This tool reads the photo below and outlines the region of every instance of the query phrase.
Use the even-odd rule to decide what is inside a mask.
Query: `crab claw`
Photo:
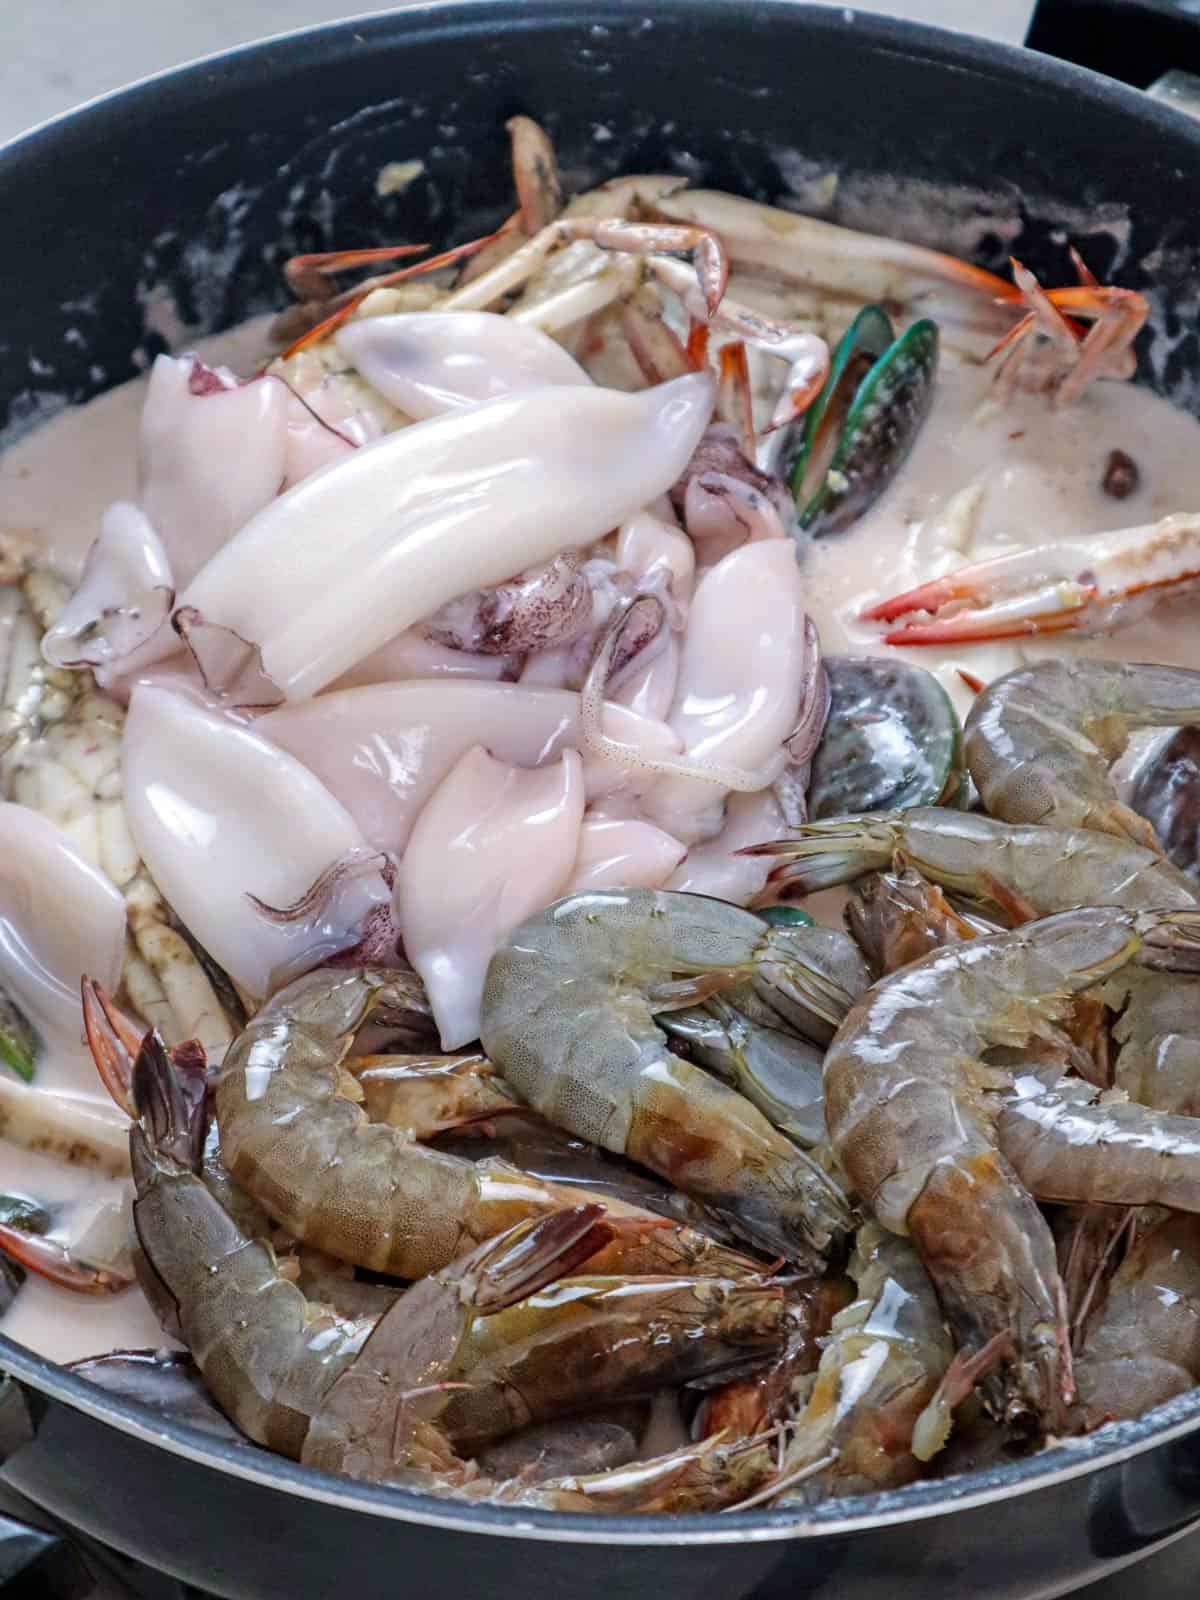
[[[20,1265],[62,1288],[78,1293],[97,1295],[112,1294],[128,1287],[130,1280],[118,1272],[89,1265],[76,1259],[66,1247],[55,1240],[28,1233],[6,1224],[0,1224],[0,1251]]]
[[[885,644],[918,646],[990,640],[1071,630],[1102,631],[1142,614],[1142,605],[1123,615],[1127,603],[1140,599],[1151,604],[1200,580],[1200,515],[1174,514],[1153,524],[1117,530],[1086,541],[1037,546],[974,564],[875,604],[862,613],[863,620],[889,622],[925,615],[883,635]]]

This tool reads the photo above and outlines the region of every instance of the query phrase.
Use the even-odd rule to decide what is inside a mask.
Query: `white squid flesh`
[[[63,1041],[77,1041],[80,1031],[80,982],[86,974],[115,990],[120,977],[125,937],[126,912],[123,897],[106,875],[90,863],[54,822],[21,804],[0,803],[0,986],[38,1031],[55,1034]]]
[[[652,824],[634,819],[588,818],[583,822],[573,872],[562,893],[575,893],[606,888],[663,887],[687,854],[686,846]]]
[[[124,730],[123,783],[131,835],[153,878],[182,921],[222,967],[254,997],[269,993],[274,975],[291,974],[357,942],[365,915],[390,898],[383,876],[353,818],[309,770],[257,732],[168,689],[140,683],[133,691]],[[265,915],[251,897],[279,913],[299,904],[321,876],[341,860],[359,864],[336,879],[309,915],[285,919]]]
[[[265,669],[289,700],[301,700],[319,691],[367,655],[456,596],[488,586],[598,538],[676,481],[712,413],[713,381],[708,375],[692,374],[633,396],[589,387],[539,390],[475,406],[402,429],[305,480],[252,518],[187,587],[179,603],[259,644]]]
[[[89,551],[78,587],[42,640],[42,654],[50,665],[62,668],[92,667],[101,670],[121,664],[156,633],[169,614],[176,593],[173,573],[164,548],[146,514],[134,504],[118,501],[109,506],[102,519],[100,534]]]
[[[309,769],[349,812],[372,847],[398,853],[405,849],[421,808],[471,746],[483,744],[502,762],[529,768],[552,762],[580,741],[580,696],[567,690],[445,678],[335,690],[299,705],[281,707],[256,720],[255,730]],[[603,710],[603,727],[612,737],[652,758],[678,753],[680,742],[667,726],[609,702]],[[589,801],[627,783],[625,768],[605,756],[586,756],[582,780]]]
[[[498,761],[477,745],[464,754],[422,810],[397,873],[395,907],[407,956],[425,983],[444,1051],[457,1049],[478,1037],[480,1004],[488,962],[505,935],[560,894],[576,861],[584,803],[582,764],[577,751],[565,751],[559,761],[542,769],[526,770]]]
[[[142,416],[140,442],[141,506],[161,541],[177,584],[181,590],[239,529],[276,497],[285,475],[288,434],[288,389],[275,381],[240,382],[233,376],[204,367],[195,356],[158,356],[152,369]]]
[[[589,385],[591,380],[565,349],[538,329],[491,311],[403,313],[361,318],[342,327],[334,338],[338,353],[395,406],[415,419],[429,418],[468,405],[522,391],[549,386]]]
[[[773,782],[788,759],[782,746],[797,724],[806,655],[805,620],[800,572],[791,540],[770,539],[743,545],[706,572],[696,586],[684,639],[675,706],[668,721],[683,743],[689,762],[714,767],[713,782],[697,777],[663,777],[643,798],[644,813],[667,831],[690,845],[720,832],[726,789],[764,788]],[[738,784],[728,783],[717,776],[721,769],[742,774]],[[761,782],[748,781],[757,772]]]

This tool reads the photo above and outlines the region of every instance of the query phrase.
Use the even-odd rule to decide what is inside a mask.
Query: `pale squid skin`
[[[379,867],[369,867],[367,842],[347,811],[307,769],[253,730],[172,691],[144,684],[134,689],[125,726],[123,780],[130,830],[143,860],[179,917],[219,964],[254,997],[268,993],[273,974],[290,971],[355,943],[365,914],[389,898]],[[270,907],[282,910],[298,901],[328,868],[357,851],[364,869],[346,874],[314,917],[284,924],[265,917],[247,898],[253,894]]]
[[[695,587],[695,550],[686,533],[646,508],[627,520],[618,530],[615,555],[617,568],[641,580],[658,571],[666,575],[677,628],[683,626]],[[682,647],[675,627],[670,627],[656,647],[648,652],[650,659],[642,666],[634,665],[629,676],[611,691],[613,699],[642,715],[659,719],[667,718],[677,689]]]
[[[89,551],[77,589],[42,638],[41,655],[51,666],[66,668],[89,666],[100,669],[120,662],[153,635],[166,619],[174,597],[175,578],[161,541],[142,509],[130,503],[119,501],[109,506],[101,520],[100,533]]]
[[[687,853],[683,844],[652,824],[632,819],[585,819],[581,828],[578,851],[571,876],[562,893],[575,893],[593,889],[627,887],[659,888],[666,884]]]
[[[689,760],[763,771],[762,788],[772,782],[784,763],[783,744],[797,724],[805,654],[805,619],[800,572],[791,540],[765,540],[740,547],[703,575],[693,596],[670,724],[681,739]],[[725,790],[720,784],[689,777],[666,777],[648,791],[643,808],[650,819],[689,844],[716,836],[722,826]]]
[[[124,948],[126,914],[123,898],[108,878],[79,852],[61,828],[24,805],[0,802],[0,985],[35,1026],[73,1042],[79,1035],[79,993],[82,976],[91,975],[115,991],[119,979]]]
[[[353,666],[334,683],[326,694],[345,689],[436,677],[496,681],[503,679],[510,668],[510,658],[454,649],[428,638],[419,626],[405,631]]]
[[[345,424],[338,426],[326,421],[293,391],[287,394],[287,422],[284,476],[278,492],[284,492],[322,468],[344,459],[361,444],[380,436],[379,431]],[[261,380],[274,386],[281,386],[269,377]]]
[[[590,378],[564,348],[542,331],[495,312],[425,312],[366,317],[349,323],[336,333],[337,352],[389,401],[414,419],[425,419],[468,405],[539,387],[590,385]]]
[[[527,771],[498,761],[478,745],[465,753],[425,805],[412,832],[396,878],[395,906],[408,958],[423,979],[445,1051],[459,1048],[478,1036],[480,1003],[488,964],[497,946],[520,922],[556,897],[570,875],[578,850],[584,803],[582,764],[577,752],[567,750],[555,765]]]
[[[528,768],[557,759],[565,749],[579,744],[579,695],[566,690],[465,679],[441,679],[367,686],[330,692],[304,704],[282,707],[256,720],[255,729],[304,764],[349,811],[371,845],[398,853],[405,847],[422,807],[458,760],[474,745],[484,744],[499,761]],[[677,753],[680,742],[666,725],[609,702],[602,720],[607,733],[652,758]],[[584,754],[583,777],[588,802],[610,793],[630,781],[626,771],[611,758]]]
[[[717,835],[692,848],[666,884],[671,890],[711,896],[741,906],[751,905],[764,889],[770,870],[770,860],[757,856],[739,855],[741,849],[778,836],[784,831],[785,823],[774,793],[768,788],[757,792],[730,795],[726,803],[723,825]]]
[[[380,646],[459,595],[490,585],[599,537],[675,481],[712,411],[713,382],[707,375],[693,374],[634,396],[586,387],[537,390],[468,408],[400,430],[305,480],[253,517],[186,588],[179,603],[259,644],[265,669],[289,700],[302,700],[322,689]]]
[[[141,506],[164,546],[177,585],[181,590],[239,529],[276,497],[285,475],[288,434],[288,391],[282,383],[270,382],[241,383],[230,375],[214,374],[212,381],[225,381],[222,389],[195,394],[191,385],[197,358],[159,355],[152,369],[142,416],[140,440]]]

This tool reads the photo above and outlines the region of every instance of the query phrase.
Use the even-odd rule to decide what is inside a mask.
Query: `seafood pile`
[[[1114,449],[1094,493],[1158,514],[988,553],[982,488],[958,485],[932,522],[904,510],[906,483],[971,384],[979,399],[964,428],[1049,435],[1129,389],[1146,299],[1100,283],[1072,250],[1069,286],[1045,288],[1016,261],[1010,282],[949,256],[646,174],[567,198],[546,132],[521,116],[509,125],[518,208],[495,234],[435,253],[414,243],[292,258],[272,350],[249,376],[197,354],[159,356],[143,387],[136,484],[108,505],[78,571],[15,532],[2,536],[0,834],[0,1310],[16,1337],[31,1294],[82,1332],[87,1378],[223,1437],[356,1478],[452,1497],[581,1512],[681,1512],[808,1504],[1010,1459],[1147,1410],[1200,1383],[1200,670],[1124,659],[1126,639],[1200,575],[1200,516],[1142,483],[1146,466]],[[821,576],[864,530],[910,517],[936,559],[916,584],[867,594],[830,624]],[[150,1337],[113,1339],[119,1304],[137,1304]],[[100,1186],[85,1226],[64,1173]]]

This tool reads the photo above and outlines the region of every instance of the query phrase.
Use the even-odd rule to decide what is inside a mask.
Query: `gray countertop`
[[[229,46],[345,16],[391,8],[325,0],[135,0],[0,0],[0,58],[5,62],[4,93],[0,100],[0,142],[80,102],[146,75]],[[861,0],[857,9],[881,11],[1016,42],[1024,37],[1035,0]]]

